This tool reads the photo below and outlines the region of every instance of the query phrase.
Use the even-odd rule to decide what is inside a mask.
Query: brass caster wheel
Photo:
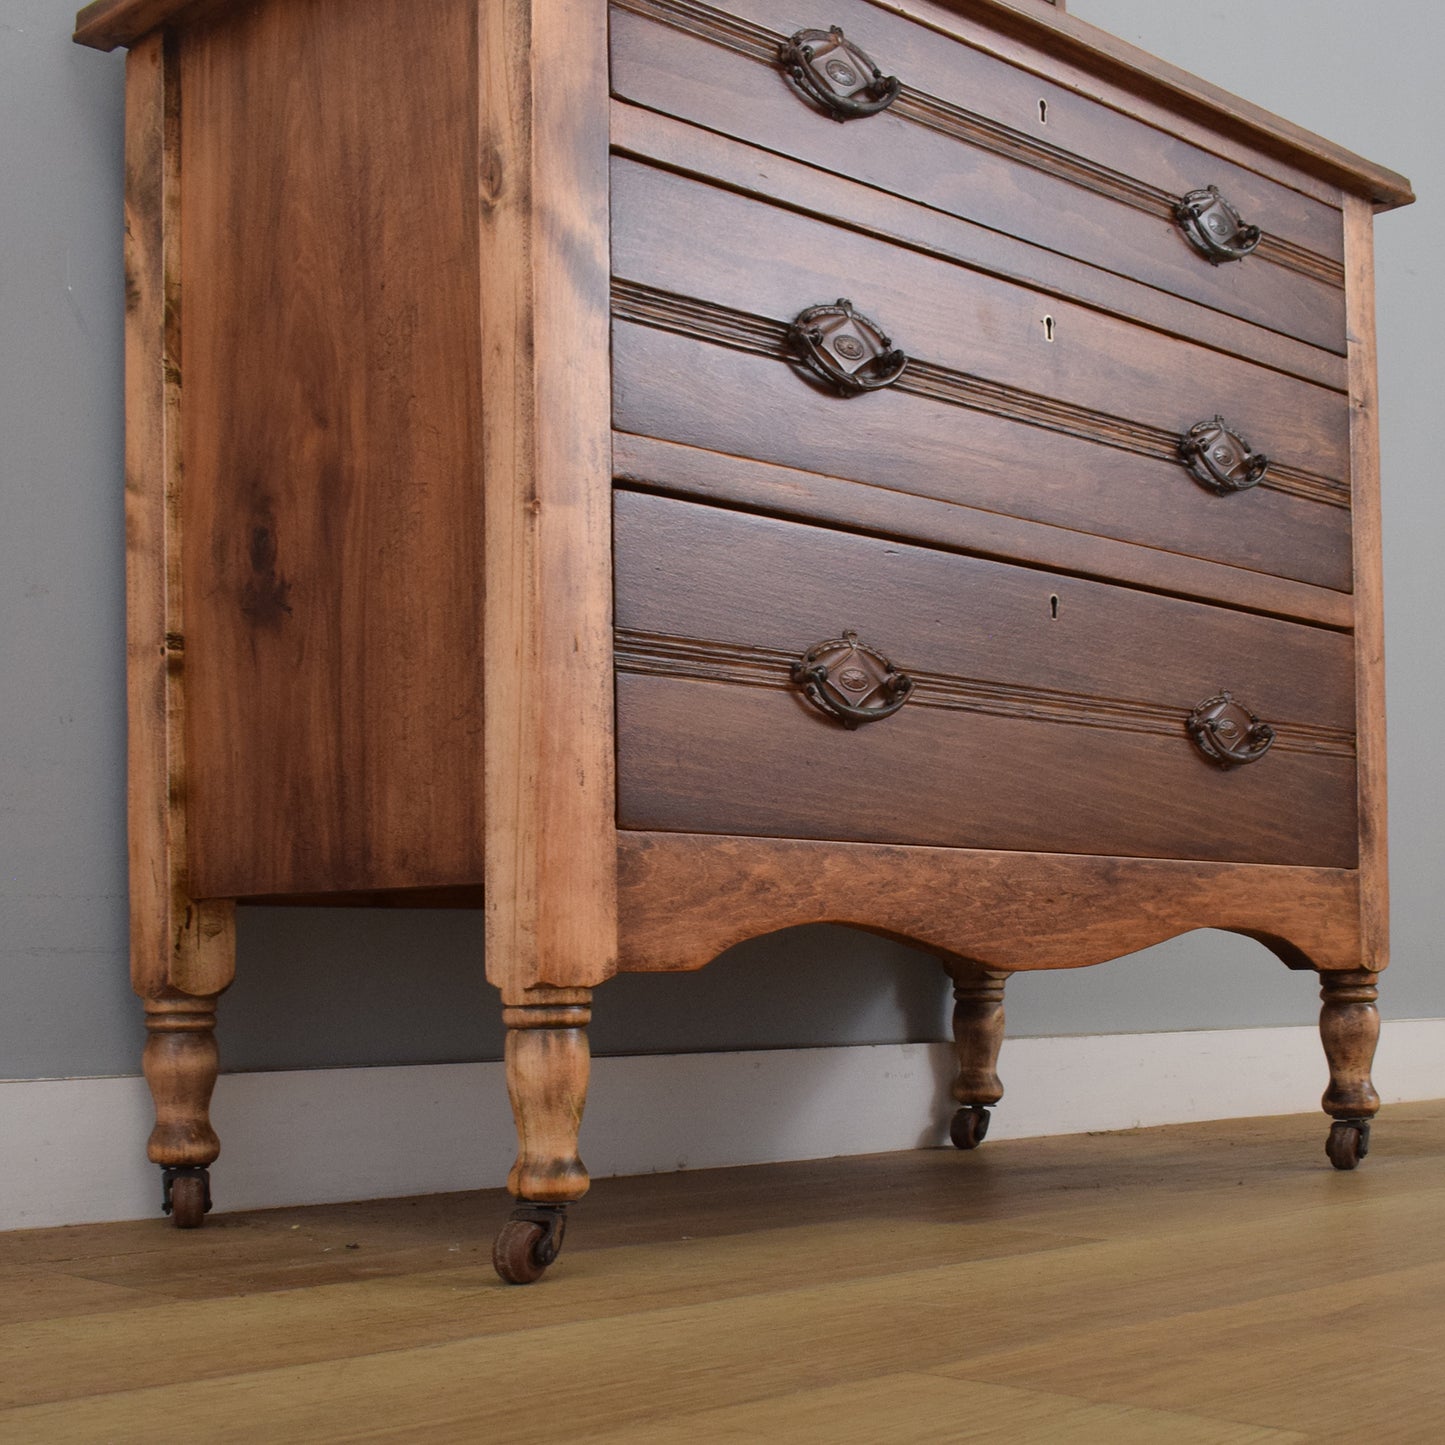
[[[520,1206],[497,1234],[493,1247],[492,1258],[495,1271],[504,1282],[515,1285],[531,1284],[540,1279],[560,1252],[566,1221],[566,1205]]]
[[[175,1228],[194,1229],[203,1225],[205,1215],[212,1207],[208,1169],[202,1166],[187,1166],[163,1169],[163,1212],[170,1215]]]
[[[1332,1126],[1326,1144],[1326,1151],[1331,1163],[1337,1170],[1354,1170],[1369,1151],[1370,1124],[1368,1120],[1337,1120]]]
[[[954,1115],[950,1128],[950,1136],[954,1145],[961,1150],[975,1149],[982,1143],[987,1134],[991,1116],[989,1110],[982,1106],[975,1105],[961,1107]]]

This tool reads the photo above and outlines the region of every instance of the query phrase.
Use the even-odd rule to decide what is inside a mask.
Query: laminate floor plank
[[[0,1331],[0,1441],[152,1441],[160,1418],[200,1421],[207,1441],[416,1440],[700,1442],[969,1440],[1438,1441],[1445,1410],[1439,1367],[1445,1332],[1445,1103],[1390,1107],[1362,1170],[1338,1175],[1323,1160],[1323,1120],[1307,1115],[1053,1139],[993,1140],[974,1154],[934,1151],[600,1182],[577,1216],[561,1261],[538,1287],[510,1290],[492,1276],[485,1246],[504,1208],[497,1193],[216,1216],[206,1230],[180,1235],[158,1221],[0,1236],[0,1300],[20,1299]]]

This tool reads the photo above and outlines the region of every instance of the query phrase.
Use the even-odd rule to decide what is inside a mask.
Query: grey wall
[[[0,888],[0,1078],[135,1072],[140,1023],[126,980],[123,778],[121,435],[121,58],[77,49],[67,40],[72,6],[59,0],[0,0]],[[1445,981],[1435,909],[1445,830],[1439,811],[1441,764],[1435,721],[1445,700],[1434,589],[1445,511],[1432,457],[1442,393],[1434,308],[1444,296],[1438,252],[1445,167],[1438,139],[1445,127],[1437,65],[1445,50],[1445,11],[1404,0],[1211,0],[1073,0],[1072,11],[1413,177],[1422,203],[1379,224],[1396,960],[1383,997],[1387,1016],[1445,1015]],[[480,920],[474,915],[257,910],[242,913],[239,981],[223,1003],[223,1057],[231,1070],[494,1057],[499,1042],[494,999],[481,980]],[[808,929],[747,945],[695,976],[620,978],[599,994],[594,1037],[599,1050],[638,1051],[919,1039],[944,1035],[946,994],[934,964],[915,952],[841,929]],[[1011,1033],[1042,1034],[1309,1022],[1315,1009],[1311,977],[1290,975],[1253,943],[1212,933],[1189,937],[1094,970],[1018,977],[1010,987]],[[799,25],[818,8],[797,0]]]

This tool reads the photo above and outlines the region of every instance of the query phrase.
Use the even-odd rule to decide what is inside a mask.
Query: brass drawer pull
[[[1214,265],[1239,260],[1256,249],[1263,235],[1259,227],[1245,224],[1238,213],[1214,185],[1187,193],[1175,206],[1175,216],[1184,234],[1193,246]]]
[[[1180,439],[1179,456],[1196,480],[1209,489],[1221,495],[1249,489],[1265,479],[1270,463],[1268,456],[1253,451],[1245,440],[1217,415],[1211,420],[1197,423]]]
[[[833,305],[811,307],[797,315],[789,329],[788,338],[797,356],[810,372],[844,396],[888,387],[904,373],[908,358],[875,323],[855,311],[850,301],[842,297]]]
[[[891,106],[901,88],[897,77],[886,77],[862,49],[846,39],[841,29],[835,26],[828,30],[808,29],[797,32],[779,47],[779,61],[788,80],[800,94],[839,122],[877,114]]]
[[[1191,738],[1204,756],[1225,769],[1254,762],[1263,757],[1275,739],[1274,729],[1236,701],[1227,690],[1198,704],[1189,715],[1186,726]]]
[[[850,730],[892,716],[907,702],[915,687],[913,679],[895,668],[884,655],[858,642],[856,633],[849,630],[840,637],[813,645],[792,668],[792,678],[815,708],[835,718]]]

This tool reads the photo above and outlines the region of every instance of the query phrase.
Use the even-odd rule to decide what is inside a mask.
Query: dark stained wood
[[[627,828],[1340,866],[1354,862],[1353,650],[1343,635],[968,558],[624,492],[617,500],[619,822]],[[918,694],[894,717],[850,733],[812,708],[789,681],[788,666],[812,645],[850,629],[919,681]],[[1225,773],[1201,760],[1182,724],[1195,703],[1226,687],[1279,730],[1275,751],[1256,765]]]
[[[605,10],[547,0],[498,0],[480,7],[480,90],[481,326],[484,345],[486,571],[486,930],[488,978],[515,1004],[532,986],[590,987],[615,970],[614,770],[611,615],[608,166]],[[441,169],[441,184],[460,184],[460,176]],[[451,776],[433,767],[430,787]]]
[[[839,24],[850,38],[856,38],[884,70],[909,88],[983,118],[1017,136],[1016,145],[1058,153],[1039,156],[1039,164],[1078,165],[1078,181],[1086,187],[1101,182],[1104,174],[1114,174],[1172,199],[1208,183],[1216,183],[1250,220],[1257,220],[1272,240],[1283,240],[1338,263],[1342,258],[1342,221],[1338,205],[1325,204],[1258,172],[1182,139],[1175,128],[1141,124],[1094,98],[986,54],[868,0],[832,0],[829,24]],[[784,29],[770,0],[709,0],[717,9],[775,29]]]
[[[147,1145],[150,1161],[163,1166],[207,1166],[217,1158],[221,1146],[209,1119],[209,1104],[218,1075],[219,1057],[215,1034],[215,998],[199,999],[172,994],[146,1000],[147,1041],[143,1061],[144,1073],[156,1106],[156,1123]]]
[[[1015,560],[1081,577],[1120,582],[1155,591],[1347,630],[1354,621],[1354,600],[1347,594],[1151,548],[1124,543],[916,495],[887,486],[854,482],[619,432],[614,439],[614,472],[620,480],[647,488],[767,513],[1005,560]]]
[[[212,999],[231,983],[235,960],[234,908],[228,901],[196,902],[188,866],[186,788],[189,774],[184,735],[186,703],[181,572],[182,546],[181,388],[179,362],[180,217],[179,80],[158,36],[139,44],[126,59],[125,244],[126,283],[125,376],[127,418],[125,446],[128,857],[131,883],[130,950],[132,984],[147,999],[178,992]]]
[[[234,0],[94,0],[77,14],[73,36],[76,43],[107,51],[123,46],[131,46],[166,25],[189,21],[211,10],[218,9]]]
[[[1374,281],[1373,209],[1368,202],[1352,198],[1347,205],[1347,260],[1352,397],[1351,426],[1355,567],[1354,587],[1357,679],[1358,757],[1363,967],[1382,970],[1389,960],[1389,900],[1387,854],[1386,741],[1380,475]]]
[[[1349,474],[1348,401],[1335,391],[1275,375],[1245,361],[1148,331],[1076,304],[921,254],[653,167],[620,158],[613,164],[613,268],[618,279],[787,323],[802,310],[846,295],[915,360],[1176,434],[1218,412],[1279,464],[1338,479]]]
[[[873,0],[877,7],[915,16],[923,22],[953,29],[991,27],[1000,38],[1026,37],[1029,43],[1050,47],[1056,68],[1079,65],[1130,95],[1138,95],[1245,140],[1287,164],[1305,167],[1386,206],[1408,204],[1414,196],[1405,178],[1361,158],[1075,18],[1026,0]],[[195,0],[95,0],[76,16],[75,40],[105,50],[129,44],[148,31],[186,14]],[[953,12],[962,10],[973,20],[970,27]],[[1031,58],[1041,64],[1044,57],[1033,51]]]
[[[1200,488],[1177,461],[1099,444],[1067,432],[1032,426],[908,392],[901,385],[862,397],[842,399],[810,386],[782,357],[785,347],[760,356],[629,323],[617,323],[613,331],[614,421],[622,431],[876,485],[1254,570],[1343,591],[1350,587],[1349,512],[1341,507],[1261,487],[1223,498]]]
[[[884,847],[832,842],[625,832],[619,836],[620,896],[624,967],[635,972],[696,969],[739,942],[777,929],[824,921],[850,924],[1003,971],[1082,966],[1116,958],[1197,928],[1216,928],[1257,937],[1292,967],[1349,970],[1358,958],[1358,877],[1355,871],[909,847]]]
[[[476,173],[476,6],[461,0],[433,4],[425,27],[387,0],[266,0],[186,33],[180,54],[185,100],[185,417],[188,742],[194,753],[191,844],[196,887],[205,896],[426,886],[473,882],[482,875],[482,555],[477,196],[457,178]]]
[[[1282,164],[1372,200],[1381,210],[1411,204],[1416,197],[1407,178],[1368,160],[1073,16],[1042,10],[1030,0],[871,0],[877,5],[960,37],[1022,65],[1045,68],[1062,80],[1076,73],[1089,91],[1099,88],[1110,103],[1138,112],[1202,145],[1235,143],[1257,152],[1258,159],[1244,162],[1277,171]]]
[[[846,126],[811,110],[783,83],[774,62],[738,52],[619,9],[613,16],[613,88],[623,98],[808,162],[1206,304],[1340,353],[1344,351],[1344,303],[1342,287],[1255,255],[1244,263],[1215,267],[1194,252],[1162,205],[1146,210],[910,120],[896,109]]]
[[[920,204],[619,100],[612,106],[611,131],[613,149],[702,178],[714,178],[729,187],[947,259],[978,267],[1038,291],[1072,299],[1231,354],[1248,357],[1288,374],[1341,391],[1348,389],[1348,364],[1345,358],[1213,309]]]
[[[1349,636],[1037,570],[660,497],[620,491],[616,498],[616,625],[622,630],[798,653],[849,625],[907,669],[1032,686],[1055,692],[1179,704],[1185,714],[1199,698],[1226,685],[1275,722],[1351,730],[1354,724],[1353,651]]]
[[[1353,757],[1276,750],[1263,762],[1237,774],[1212,772],[1184,737],[1118,731],[911,704],[896,717],[851,734],[811,711],[799,697],[779,689],[625,673],[618,678],[619,820],[624,828],[975,848],[1209,860],[1351,868],[1356,861]]]

